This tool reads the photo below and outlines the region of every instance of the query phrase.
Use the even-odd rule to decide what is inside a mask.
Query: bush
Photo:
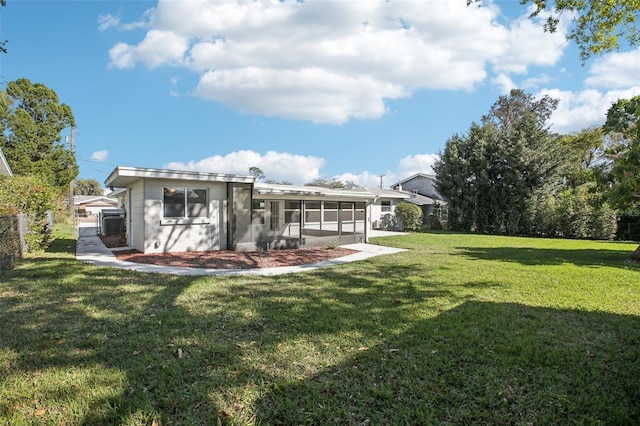
[[[0,182],[0,215],[12,216],[24,212],[28,217],[28,229],[25,237],[27,244],[27,249],[31,251],[46,247],[51,240],[51,231],[48,218],[49,212],[54,210],[57,191],[41,177],[32,175],[27,176],[1,177]]]
[[[396,206],[395,213],[396,216],[400,221],[403,225],[405,230],[410,231],[414,231],[420,229],[422,225],[423,218],[423,214],[421,209],[416,205],[408,203],[401,203]]]

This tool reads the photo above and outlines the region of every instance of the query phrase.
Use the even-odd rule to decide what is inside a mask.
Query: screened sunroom
[[[306,187],[256,183],[252,192],[250,226],[236,236],[240,236],[235,245],[236,250],[272,249],[321,246],[366,242],[366,232],[367,226],[366,205],[375,198],[369,191],[342,190],[314,187]],[[235,212],[235,223],[247,223],[248,219],[238,221],[238,208]]]

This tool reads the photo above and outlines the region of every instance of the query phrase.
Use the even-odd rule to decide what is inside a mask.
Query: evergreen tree
[[[73,153],[61,143],[61,132],[65,129],[76,125],[69,105],[59,103],[58,95],[51,89],[40,83],[33,84],[27,79],[22,78],[7,84],[4,101],[0,103],[0,124],[2,128],[1,147],[15,175],[42,175],[56,188],[67,188],[69,184],[78,174],[78,167]]]

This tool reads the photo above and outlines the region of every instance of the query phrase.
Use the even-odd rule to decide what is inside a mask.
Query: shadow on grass
[[[45,250],[46,253],[75,253],[76,240],[69,238],[55,238],[49,245]]]
[[[155,421],[172,424],[261,423],[290,424],[348,424],[451,423],[562,423],[574,419],[583,423],[612,420],[616,423],[638,421],[640,328],[636,317],[475,302],[474,295],[483,288],[500,286],[498,282],[471,280],[457,288],[437,282],[435,271],[418,264],[369,261],[302,274],[273,277],[182,277],[140,273],[92,266],[55,252],[22,264],[0,289],[0,418],[15,420],[33,419],[39,404],[45,411],[41,423],[118,424],[150,424]],[[362,341],[371,343],[345,360],[346,345],[360,345]],[[317,358],[305,361],[313,353]]]
[[[423,281],[401,283],[404,276],[421,274],[419,266],[366,267],[349,272],[337,268],[304,275],[247,278],[185,277],[137,273],[116,269],[94,267],[53,251],[44,257],[29,259],[20,266],[0,290],[0,374],[7,379],[0,388],[0,418],[18,422],[36,415],[37,405],[44,406],[43,422],[58,423],[64,419],[73,423],[92,424],[150,423],[155,420],[173,423],[196,424],[215,424],[217,417],[240,425],[251,418],[241,416],[235,389],[253,388],[278,381],[273,372],[260,370],[247,363],[248,355],[275,350],[282,342],[325,333],[359,332],[366,336],[389,334],[409,321],[416,305],[440,298],[456,299],[450,292],[423,288]],[[29,387],[27,399],[22,388],[25,377]],[[69,412],[82,413],[81,418],[69,418]]]
[[[568,263],[580,266],[596,267],[597,266],[608,266],[621,267],[626,269],[635,267],[635,265],[625,262],[631,253],[622,251],[606,249],[561,249],[541,248],[519,247],[497,247],[493,248],[481,247],[458,247],[459,253],[461,255],[480,260],[492,260],[519,263],[525,265],[559,265]]]
[[[321,371],[312,377],[283,387],[276,387],[258,403],[258,422],[281,424],[560,424],[577,423],[639,424],[640,418],[640,325],[637,317],[531,307],[515,304],[500,304],[470,301],[423,322],[373,348],[368,349],[341,364]]]

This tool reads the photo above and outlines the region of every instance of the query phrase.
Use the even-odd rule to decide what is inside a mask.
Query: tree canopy
[[[329,188],[336,189],[342,189],[346,186],[342,181],[335,177],[330,179],[322,178],[317,178],[303,185],[308,186],[313,186]]]
[[[636,96],[631,99],[620,99],[609,108],[606,122],[602,129],[612,141],[608,152],[613,161],[611,173],[614,179],[614,185],[612,189],[613,202],[623,210],[640,206],[640,96]]]
[[[41,83],[32,84],[28,79],[22,78],[7,84],[6,91],[0,104],[0,124],[2,131],[0,138],[0,145],[15,175],[42,175],[56,188],[66,188],[78,173],[78,167],[73,152],[62,143],[62,130],[75,126],[75,121],[70,106],[60,102],[56,92]]]
[[[445,149],[434,166],[438,191],[449,200],[449,224],[451,229],[458,230],[516,234],[527,233],[532,224],[526,213],[528,204],[535,193],[552,184],[559,166],[558,146],[555,142],[556,136],[550,132],[546,123],[558,102],[546,96],[538,100],[520,90],[512,90],[509,95],[501,96],[482,119],[482,124],[473,123],[467,135],[454,135],[446,142]]]
[[[599,1],[589,0],[519,0],[522,5],[532,4],[536,7],[530,17],[537,17],[544,13],[548,15],[543,30],[550,32],[556,32],[563,14],[568,14],[573,17],[573,25],[566,38],[577,43],[583,63],[593,55],[618,50],[622,39],[632,46],[638,45],[640,41],[640,31],[637,26],[640,21],[640,0],[603,0]],[[483,0],[467,0],[467,5]]]
[[[74,184],[74,195],[89,195],[102,196],[104,193],[103,189],[99,182],[94,179],[77,179]]]
[[[253,166],[254,167],[250,167],[249,170],[250,175],[254,177],[256,181],[259,181],[265,178],[265,176],[263,172],[259,167]]]

